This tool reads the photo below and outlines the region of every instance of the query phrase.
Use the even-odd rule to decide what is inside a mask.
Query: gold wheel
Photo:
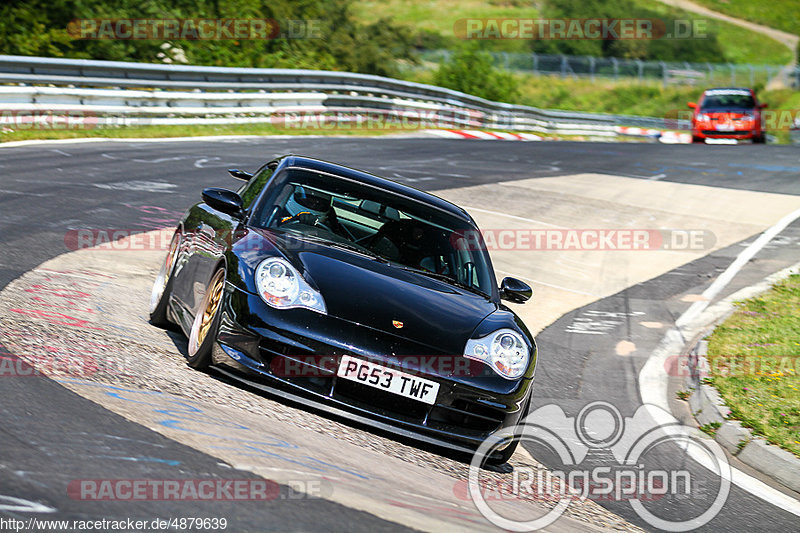
[[[202,317],[197,337],[197,345],[202,345],[212,325],[221,302],[224,285],[224,276],[221,270],[215,276],[210,286],[206,305]]]
[[[201,368],[208,366],[210,360],[211,348],[207,341],[209,336],[214,334],[213,330],[218,312],[221,305],[224,290],[225,276],[225,269],[220,269],[214,274],[201,304],[201,308],[196,315],[190,332],[188,349],[190,366]]]

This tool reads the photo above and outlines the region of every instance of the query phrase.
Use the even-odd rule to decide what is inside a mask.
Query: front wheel
[[[486,458],[486,464],[488,465],[495,466],[502,465],[508,462],[511,458],[519,445],[519,439],[517,438],[503,450]],[[531,399],[529,395],[527,403],[516,425],[520,425],[524,424],[526,418],[529,413]]]
[[[188,348],[188,365],[199,370],[205,370],[211,364],[213,344],[216,340],[217,333],[219,326],[219,312],[222,302],[225,279],[225,268],[219,268],[214,274],[208,286],[199,311],[195,317],[190,333]]]

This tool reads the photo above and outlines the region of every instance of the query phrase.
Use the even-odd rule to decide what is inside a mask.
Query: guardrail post
[[[561,77],[564,78],[566,77],[567,68],[568,66],[567,61],[567,56],[562,54],[561,57]]]
[[[595,57],[591,56],[589,57],[590,65],[590,77],[593,82],[595,79],[595,69],[596,61]]]
[[[666,63],[663,61],[658,62],[660,63],[662,71],[662,83],[665,88],[668,84],[668,69]]]
[[[538,75],[539,73],[539,60],[538,55],[534,52],[532,53],[533,63],[533,69],[534,73]]]
[[[644,63],[641,59],[636,59],[637,68],[638,72],[638,79],[641,84],[643,82],[644,74]]]
[[[614,81],[618,80],[619,75],[618,60],[615,58],[611,58],[613,67]]]

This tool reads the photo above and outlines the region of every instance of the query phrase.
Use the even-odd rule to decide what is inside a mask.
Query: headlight
[[[323,314],[327,314],[325,303],[320,293],[312,288],[289,262],[281,258],[270,258],[261,262],[255,272],[256,286],[260,296],[267,304],[278,309],[299,308],[306,308]]]
[[[699,121],[705,122],[711,120],[711,117],[709,115],[701,113],[702,114],[698,114],[697,119]]]
[[[749,113],[745,113],[742,117],[742,120],[751,121],[755,119],[755,118],[754,114]]]
[[[529,349],[521,335],[512,329],[500,329],[487,336],[476,339],[470,339],[467,343],[465,349],[465,357],[481,361],[489,365],[496,372],[507,379],[517,379],[525,373],[529,360]]]

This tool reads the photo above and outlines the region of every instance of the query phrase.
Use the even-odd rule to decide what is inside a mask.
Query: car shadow
[[[445,447],[441,447],[419,441],[411,437],[400,435],[349,419],[345,416],[327,412],[302,403],[293,401],[278,394],[274,394],[214,371],[212,366],[210,371],[204,373],[209,377],[219,382],[280,403],[286,406],[314,415],[323,417],[362,431],[403,444],[416,449],[441,456],[468,466],[473,458],[470,454]],[[167,335],[177,350],[185,360],[188,356],[188,340],[177,327],[166,330]],[[499,464],[484,464],[482,468],[492,472],[509,473],[513,471],[513,467],[509,463]]]

